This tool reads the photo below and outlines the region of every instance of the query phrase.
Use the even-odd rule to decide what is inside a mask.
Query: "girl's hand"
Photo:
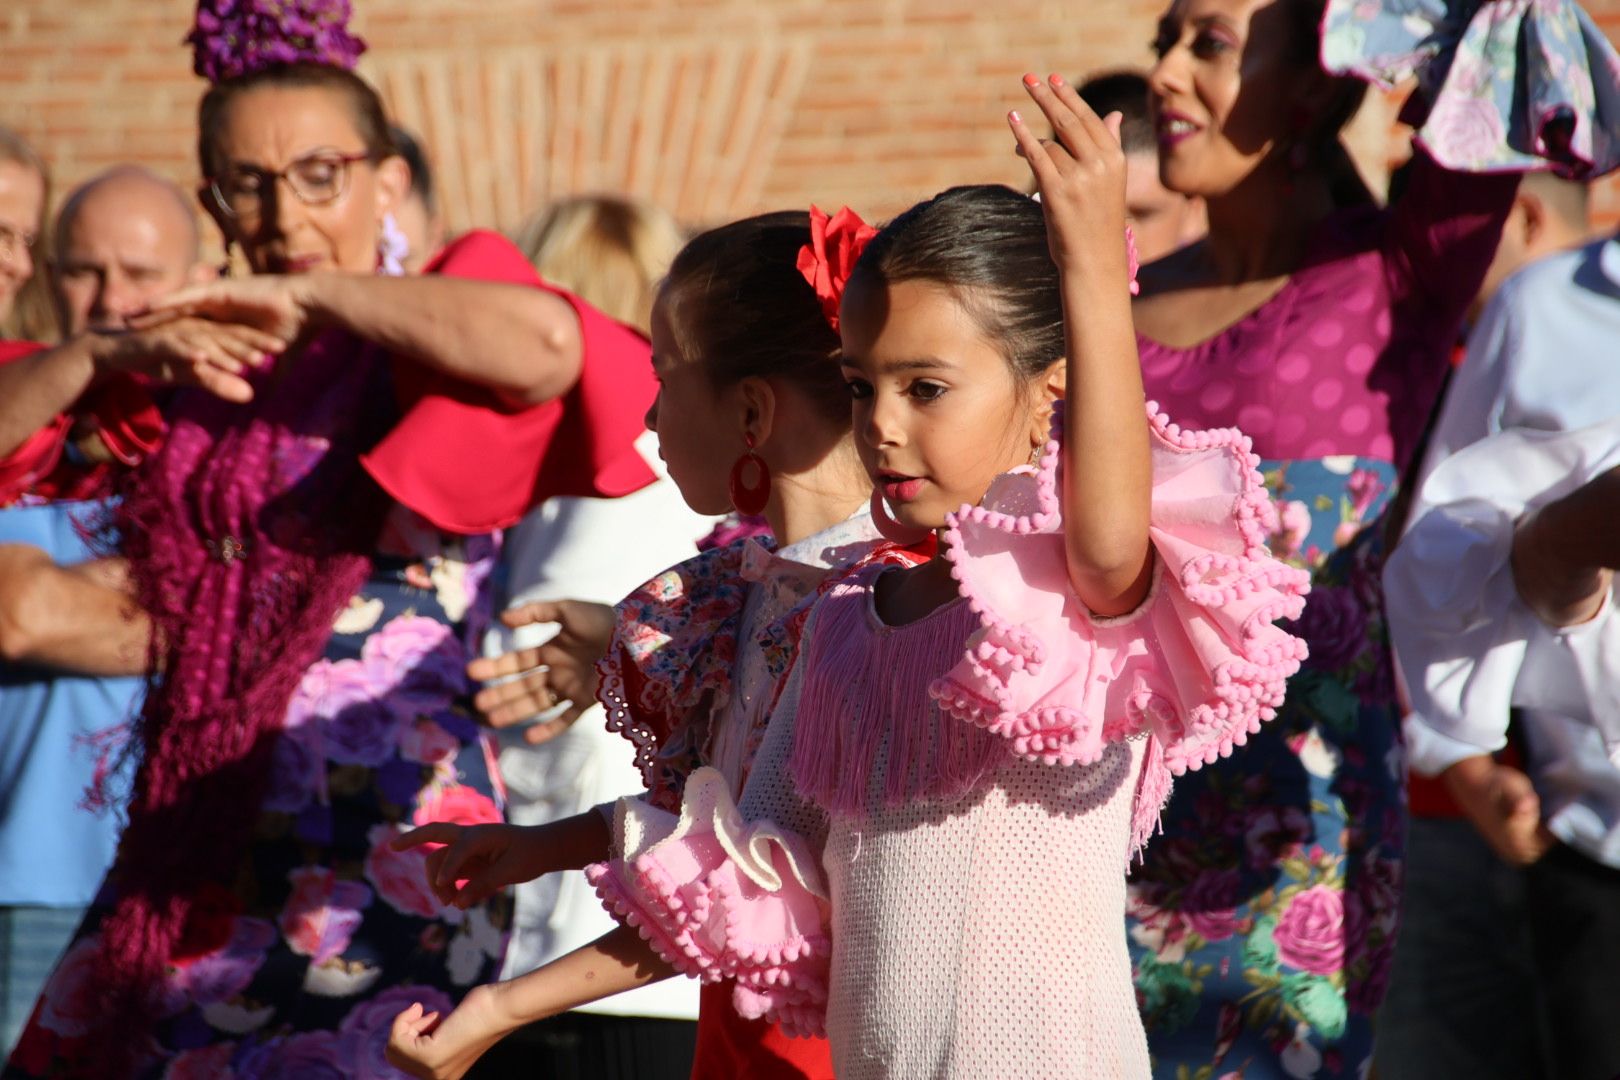
[[[1059,75],[1052,75],[1046,84],[1032,74],[1024,76],[1025,89],[1052,125],[1057,142],[1040,140],[1015,110],[1008,117],[1021,155],[1031,167],[1045,214],[1052,257],[1065,274],[1092,268],[1128,283],[1129,271],[1125,240],[1125,158],[1119,139],[1121,115],[1117,112],[1102,120]]]
[[[443,1019],[436,1013],[425,1013],[421,1003],[413,1004],[394,1019],[385,1055],[389,1063],[413,1076],[430,1080],[458,1080],[466,1074],[482,1055],[516,1027],[499,1011],[499,992],[496,986],[481,985],[473,988],[459,1006]]]
[[[1511,865],[1526,867],[1538,861],[1557,840],[1543,823],[1539,798],[1529,777],[1522,771],[1482,755],[1457,762],[1441,774],[1448,788],[1482,836],[1497,854]]]
[[[538,745],[566,731],[595,700],[598,683],[596,665],[609,648],[614,625],[613,609],[608,605],[572,600],[529,603],[502,613],[501,620],[510,628],[539,623],[559,623],[559,632],[543,646],[519,650],[490,659],[479,659],[468,664],[468,677],[481,682],[518,676],[479,691],[473,702],[488,725],[499,728],[517,725],[566,701],[569,707],[556,717],[532,725],[524,732],[527,742]]]
[[[231,402],[250,402],[254,392],[244,376],[248,369],[266,366],[287,347],[289,339],[250,325],[181,316],[131,331],[91,334],[90,342],[91,357],[98,371],[117,371],[139,374],[163,384],[197,386]]]
[[[513,885],[531,880],[556,868],[548,857],[552,850],[537,830],[508,824],[461,825],[437,821],[396,837],[390,844],[395,851],[403,851],[426,844],[446,845],[430,852],[425,860],[429,884],[440,904],[466,909]]]
[[[184,288],[152,302],[145,311],[130,320],[137,329],[159,326],[183,318],[205,319],[220,323],[235,323],[254,327],[285,342],[295,341],[308,329],[313,317],[313,283],[320,275],[257,275],[249,278],[220,280]]]

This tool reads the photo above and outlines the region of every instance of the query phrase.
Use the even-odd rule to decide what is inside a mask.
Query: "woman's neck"
[[[807,470],[775,476],[771,496],[765,512],[773,534],[783,547],[802,541],[846,520],[870,498],[870,482],[852,451],[832,453]]]
[[[1209,231],[1203,249],[1213,283],[1232,285],[1289,276],[1299,267],[1314,229],[1332,210],[1334,203],[1325,177],[1313,170],[1291,175],[1284,164],[1269,160],[1228,193],[1206,199]]]

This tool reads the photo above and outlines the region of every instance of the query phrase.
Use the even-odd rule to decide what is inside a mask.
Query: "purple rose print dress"
[[[156,1038],[167,1064],[152,1074],[168,1077],[388,1077],[400,1075],[382,1057],[393,1016],[414,1001],[444,1009],[473,986],[497,977],[511,903],[504,894],[464,912],[441,908],[427,887],[423,851],[392,852],[387,842],[429,819],[476,823],[502,820],[501,803],[484,738],[470,716],[464,665],[488,618],[485,583],[498,550],[494,537],[449,537],[397,506],[384,529],[369,579],[339,615],[324,654],[304,674],[273,752],[270,781],[252,845],[243,849],[235,874],[204,899],[209,917],[195,921],[197,937],[173,963]],[[95,927],[116,883],[116,873],[48,987],[6,1075],[38,1075],[29,1064],[50,1062],[52,1044],[93,1030]]]

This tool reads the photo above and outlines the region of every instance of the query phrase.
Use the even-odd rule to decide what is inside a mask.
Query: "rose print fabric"
[[[252,848],[243,851],[235,876],[200,897],[173,961],[144,1075],[168,1078],[377,1078],[401,1076],[382,1056],[393,1017],[413,1001],[446,1010],[472,986],[497,977],[511,904],[504,895],[464,912],[440,907],[427,887],[423,851],[393,852],[387,842],[412,827],[439,820],[469,824],[502,820],[502,803],[482,733],[471,718],[464,664],[488,617],[484,586],[498,549],[493,537],[448,538],[405,510],[395,510],[367,584],[339,615],[324,657],[307,669],[274,748],[271,779]],[[6,1070],[6,1077],[45,1076],[90,1029],[97,923],[119,886],[116,867],[47,988]]]
[[[1387,463],[1347,456],[1319,461],[1265,462],[1261,467],[1279,510],[1273,552],[1314,573],[1305,613],[1288,627],[1306,639],[1310,652],[1275,720],[1234,754],[1231,768],[1206,769],[1179,779],[1157,838],[1129,888],[1130,935],[1138,993],[1160,1076],[1202,1080],[1233,1074],[1248,1077],[1357,1076],[1372,1046],[1372,1020],[1386,984],[1398,917],[1403,837],[1403,763],[1393,709],[1393,682],[1378,584],[1382,550],[1380,513],[1388,502],[1395,470]]]
[[[1620,56],[1586,12],[1567,0],[1329,0],[1324,17],[1322,60],[1329,72],[1357,75],[1390,87],[1416,76],[1422,98],[1432,104],[1416,138],[1439,163],[1455,170],[1525,170],[1545,167],[1548,163],[1579,177],[1597,177],[1620,166]]]

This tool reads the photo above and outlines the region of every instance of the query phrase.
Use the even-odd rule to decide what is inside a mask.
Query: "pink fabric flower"
[[[1204,871],[1184,891],[1181,908],[1190,928],[1209,942],[1224,941],[1242,930],[1243,921],[1236,913],[1237,903],[1243,898],[1244,888],[1239,871],[1232,869]]]
[[[295,697],[289,720],[297,719],[302,727],[305,712],[310,720],[319,724],[318,744],[328,758],[338,763],[375,767],[390,759],[397,745],[398,716],[383,698],[384,687],[367,664],[354,660],[320,660],[307,671]]]
[[[425,1011],[448,1015],[454,1006],[450,998],[432,986],[398,986],[383,991],[370,1000],[356,1006],[346,1015],[337,1035],[341,1057],[351,1080],[395,1080],[403,1075],[386,1061],[385,1052],[392,1024],[396,1016],[414,1003],[421,1003]]]
[[[1448,93],[1441,96],[1431,112],[1424,129],[1425,141],[1437,160],[1451,168],[1462,168],[1474,163],[1488,162],[1498,151],[1506,139],[1501,116],[1492,100],[1482,97],[1466,97],[1459,93]]]
[[[348,947],[363,918],[362,912],[372,901],[371,890],[359,882],[337,880],[332,869],[321,867],[305,867],[293,871],[288,875],[294,887],[278,919],[278,927],[292,952],[309,957],[315,965],[322,964],[342,954]]]
[[[101,940],[98,934],[82,940],[66,953],[45,987],[40,1004],[39,1021],[42,1026],[62,1036],[75,1037],[84,1035],[93,1027],[98,1015],[99,1001],[99,988],[95,980]]]
[[[239,917],[235,921],[229,942],[210,953],[176,964],[171,970],[166,989],[166,1004],[175,1011],[184,1004],[207,1005],[230,1000],[246,990],[264,963],[269,949],[277,939],[276,930],[269,922],[257,918]]]
[[[1347,483],[1347,490],[1350,497],[1352,513],[1358,522],[1365,519],[1366,515],[1378,498],[1386,490],[1386,486],[1377,471],[1365,468],[1356,468],[1352,472]]]
[[[187,1051],[179,1055],[169,1063],[163,1075],[163,1080],[218,1080],[232,1076],[231,1061],[238,1044],[231,1042],[211,1045],[202,1049]]]
[[[1342,967],[1345,943],[1345,925],[1343,896],[1339,891],[1323,884],[1318,884],[1296,894],[1280,918],[1274,933],[1279,957],[1283,963],[1319,975],[1331,975]]]
[[[1281,558],[1295,557],[1299,554],[1311,530],[1312,518],[1309,508],[1303,501],[1280,501],[1277,506],[1278,527],[1272,542],[1273,551]]]
[[[452,759],[459,751],[461,744],[457,738],[436,722],[425,717],[418,717],[405,723],[400,732],[399,754],[404,760],[432,765]]]
[[[398,912],[422,918],[436,918],[440,913],[441,907],[429,888],[426,866],[426,852],[419,848],[395,852],[388,843],[404,831],[397,825],[377,824],[367,833],[371,848],[365,860],[365,874],[381,898]]]
[[[413,823],[419,827],[432,822],[449,822],[461,825],[500,823],[503,819],[501,813],[492,799],[473,788],[465,785],[453,784],[425,794],[413,815]]]

